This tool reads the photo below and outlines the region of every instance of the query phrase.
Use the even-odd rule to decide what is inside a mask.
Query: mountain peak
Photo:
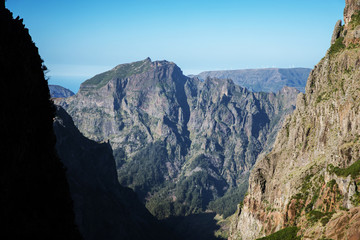
[[[151,68],[152,63],[150,58],[147,58],[143,60],[130,63],[121,64],[108,71],[98,74],[82,83],[79,90],[99,89],[106,85],[108,82],[115,78],[124,78],[137,74],[144,72],[145,72]]]
[[[160,61],[152,61],[149,57],[143,60],[130,63],[121,64],[108,71],[98,74],[82,83],[80,87],[80,91],[86,91],[94,89],[99,89],[105,86],[111,81],[115,79],[123,79],[133,77],[139,74],[143,74],[150,71],[159,71],[156,69],[163,67],[167,68],[167,66],[179,69],[175,63],[164,60]]]

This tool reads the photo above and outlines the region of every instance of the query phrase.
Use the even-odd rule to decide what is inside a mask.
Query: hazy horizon
[[[222,1],[163,1],[159,0],[109,1],[105,2],[95,1],[66,1],[57,2],[36,0],[38,1],[7,1],[5,6],[14,13],[14,17],[21,16],[49,70],[49,83],[61,85],[76,92],[80,83],[99,73],[109,70],[119,64],[137,61],[149,57],[153,60],[168,60],[176,63],[186,75],[199,73],[203,71],[267,68],[290,68],[295,67],[312,68],[324,55],[330,44],[331,34],[336,21],[343,18],[344,0],[292,1],[278,0],[270,1],[260,0],[255,2],[230,0]]]

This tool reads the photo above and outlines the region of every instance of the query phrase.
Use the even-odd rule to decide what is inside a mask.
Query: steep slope
[[[0,235],[2,239],[82,239],[75,225],[71,199],[63,165],[57,156],[55,148],[55,137],[52,127],[52,120],[54,116],[54,107],[50,100],[48,86],[43,74],[44,67],[38,51],[21,19],[13,19],[11,12],[4,7],[4,1],[0,1],[0,43],[1,95],[0,93],[1,105],[0,130],[2,141],[1,149],[0,188],[0,216],[2,223]]]
[[[227,194],[227,203],[221,202],[213,203],[211,208],[223,214],[225,210],[221,205],[234,211],[236,207],[234,200],[243,195],[247,185],[247,172],[254,164],[258,155],[269,150],[274,142],[274,137],[285,115],[293,111],[298,90],[286,87],[278,93],[253,93],[236,85],[230,80],[208,79],[203,82],[184,76],[178,66],[171,62],[146,60],[120,65],[109,71],[98,75],[84,82],[76,95],[65,99],[59,99],[55,102],[64,107],[73,118],[76,125],[85,136],[97,141],[109,141],[114,151],[114,155],[118,170],[120,184],[133,188],[155,216],[162,218],[172,215],[184,215],[203,211],[208,208],[209,202]],[[243,186],[242,191],[236,192],[237,186]]]
[[[70,90],[58,85],[49,85],[50,95],[53,98],[64,98],[69,97],[74,95],[74,93]]]
[[[76,215],[76,221],[84,238],[89,240],[94,239],[175,239],[172,235],[167,232],[147,210],[143,204],[141,204],[136,195],[132,190],[120,186],[117,177],[115,162],[112,153],[112,149],[108,143],[98,143],[84,137],[75,126],[71,118],[61,107],[57,107],[57,112],[54,124],[54,129],[57,139],[56,147],[58,151],[59,155],[67,169],[67,176],[70,186],[70,190],[74,203],[74,207]]]
[[[255,92],[276,92],[282,89],[283,86],[287,86],[296,88],[300,91],[304,93],[307,79],[311,70],[307,68],[269,68],[267,69],[254,69],[234,70],[212,71],[205,71],[195,76],[203,80],[209,77],[213,78],[228,79],[232,79],[234,83]]]
[[[360,214],[359,199],[360,165],[359,161],[360,147],[359,137],[360,131],[359,99],[360,81],[360,41],[359,37],[360,25],[360,0],[347,0],[344,13],[345,25],[341,27],[341,21],[336,24],[330,49],[311,73],[307,83],[305,95],[299,95],[294,113],[288,118],[278,136],[272,152],[257,162],[250,176],[248,194],[233,220],[231,239],[252,239],[269,234],[289,226],[297,226],[296,231],[287,228],[280,234],[293,232],[304,239],[360,239]]]

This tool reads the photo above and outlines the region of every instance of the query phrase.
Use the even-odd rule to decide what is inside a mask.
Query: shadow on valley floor
[[[166,219],[162,220],[162,223],[166,224],[174,233],[179,239],[194,240],[219,240],[225,238],[215,237],[214,233],[221,228],[217,223],[217,222],[214,218],[216,214],[214,213],[200,213],[202,214],[197,214],[186,216],[173,217]]]

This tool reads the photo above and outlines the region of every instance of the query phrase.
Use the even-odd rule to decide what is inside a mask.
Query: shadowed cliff
[[[48,85],[44,77],[42,61],[35,46],[27,30],[19,18],[13,19],[11,12],[4,7],[4,0],[0,3],[0,67],[2,75],[0,83],[1,95],[1,106],[0,131],[3,142],[1,149],[0,189],[0,216],[3,222],[0,238],[18,239],[35,237],[39,239],[81,239],[80,235],[74,223],[74,215],[64,168],[56,154],[55,147],[55,136],[53,132],[52,123],[54,115],[54,108],[50,100]]]
[[[138,199],[136,195],[131,189],[123,187],[118,183],[115,161],[113,156],[111,147],[109,143],[98,143],[83,136],[75,126],[73,120],[61,107],[57,107],[57,115],[54,122],[54,129],[57,139],[56,146],[60,157],[68,170],[67,175],[73,200],[76,217],[76,222],[84,238],[88,240],[105,239],[109,240],[114,239],[129,239],[133,240],[138,239],[176,239],[168,231],[161,227],[159,223],[148,211],[145,207]]]

